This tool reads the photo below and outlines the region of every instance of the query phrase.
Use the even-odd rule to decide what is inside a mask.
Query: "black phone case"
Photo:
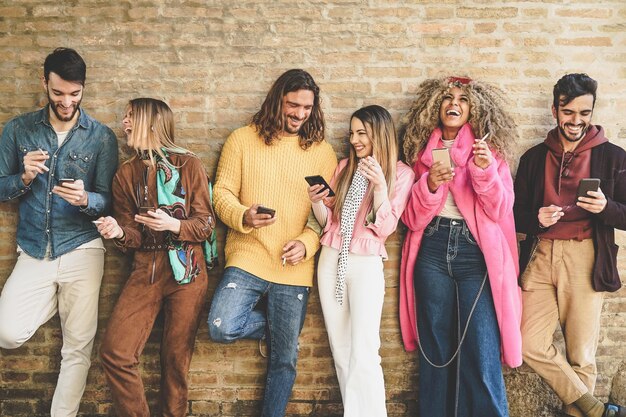
[[[324,187],[320,192],[324,191],[326,189],[330,190],[328,196],[331,197],[335,196],[334,192],[327,182],[325,181],[323,177],[319,175],[314,175],[316,176],[306,176],[305,179],[309,185],[309,186],[318,185],[324,185]]]
[[[587,193],[587,191],[597,191],[600,185],[600,180],[595,178],[584,178],[580,180],[577,190],[577,199],[580,197],[591,197]]]

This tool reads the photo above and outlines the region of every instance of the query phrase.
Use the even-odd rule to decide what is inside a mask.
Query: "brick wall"
[[[167,100],[177,115],[178,140],[200,156],[213,175],[222,143],[230,131],[246,123],[259,106],[272,81],[287,68],[300,67],[310,71],[321,86],[330,142],[341,155],[350,113],[364,104],[376,103],[387,107],[397,120],[408,109],[417,85],[427,77],[462,73],[497,84],[507,91],[526,148],[542,139],[553,124],[549,109],[552,84],[566,72],[585,71],[601,82],[594,120],[604,126],[612,140],[626,148],[626,126],[623,121],[626,87],[626,4],[621,0],[529,0],[525,1],[459,0],[312,0],[307,2],[248,0],[149,0],[133,1],[79,0],[60,2],[40,0],[0,0],[0,127],[14,115],[33,110],[45,102],[38,78],[44,57],[56,46],[74,46],[88,62],[88,76],[83,108],[114,129],[122,145],[121,118],[127,99],[149,95]],[[190,414],[194,416],[257,416],[264,378],[265,360],[258,355],[256,342],[245,341],[224,347],[209,341],[205,324],[199,331],[191,372]],[[0,350],[0,415],[14,417],[46,415],[59,366],[60,332],[56,317],[40,329],[26,345],[14,351]],[[341,416],[341,403],[317,295],[314,290],[302,336],[298,378],[288,410],[289,416]],[[397,322],[399,239],[389,239],[390,260],[386,265],[387,290],[382,323],[382,352],[390,416],[416,416],[416,355],[403,352]],[[599,361],[598,396],[626,399],[626,296],[623,291],[606,297],[598,357]],[[505,371],[512,416],[557,416],[558,400],[529,368]],[[104,327],[129,270],[129,260],[109,246],[101,295],[97,350]],[[2,204],[0,208],[0,287],[15,263],[16,205]],[[112,415],[109,396],[98,359],[94,359],[80,413],[86,416]],[[142,358],[146,390],[152,405],[158,399],[160,325],[156,326]],[[620,232],[620,269],[626,277],[626,237]],[[210,298],[221,271],[212,272]]]

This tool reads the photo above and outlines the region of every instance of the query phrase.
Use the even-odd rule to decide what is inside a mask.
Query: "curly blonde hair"
[[[434,129],[440,126],[440,108],[444,95],[453,87],[458,87],[468,94],[470,102],[470,109],[469,122],[476,138],[483,137],[487,132],[491,133],[488,140],[490,147],[510,162],[515,156],[519,141],[519,137],[516,124],[511,116],[505,109],[508,103],[502,90],[494,86],[481,82],[472,79],[447,78],[427,79],[418,86],[417,96],[408,113],[403,117],[401,123],[405,124],[403,140],[403,149],[405,162],[412,165],[415,161],[420,150],[425,147],[430,136]]]

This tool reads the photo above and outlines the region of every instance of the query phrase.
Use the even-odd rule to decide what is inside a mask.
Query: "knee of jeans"
[[[220,343],[231,343],[237,340],[239,336],[240,331],[236,330],[220,317],[212,317],[210,314],[208,321],[209,335],[212,341]]]

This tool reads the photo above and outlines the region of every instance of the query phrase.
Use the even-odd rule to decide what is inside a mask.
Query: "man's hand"
[[[170,216],[164,211],[160,209],[156,209],[155,211],[147,211],[146,215],[135,214],[134,220],[139,223],[143,224],[155,231],[170,231],[177,235],[180,233],[181,224],[180,220]]]
[[[73,182],[66,182],[61,185],[57,185],[53,187],[52,192],[58,195],[65,200],[70,204],[76,206],[83,206],[83,207],[88,205],[88,194],[85,190],[83,181],[79,179]]]
[[[257,228],[265,227],[271,225],[275,222],[277,218],[276,216],[272,217],[271,215],[267,214],[261,214],[256,212],[260,204],[254,204],[248,209],[244,212],[243,219],[243,225],[248,227]]]
[[[45,161],[49,159],[48,151],[37,150],[35,151],[31,151],[25,154],[23,159],[24,169],[24,174],[23,172],[21,178],[25,186],[31,185],[30,184],[38,174],[42,174],[49,171],[49,168],[45,165]]]
[[[302,261],[306,255],[306,248],[303,242],[296,240],[292,240],[287,242],[282,249],[283,253],[281,259],[283,260],[283,264],[287,263],[290,265],[295,265]]]
[[[597,214],[603,211],[607,204],[607,199],[599,187],[597,191],[588,191],[588,197],[579,197],[576,205],[592,213]]]
[[[124,232],[113,217],[109,216],[105,217],[101,217],[93,223],[97,225],[97,229],[104,239],[120,239],[124,237]]]
[[[565,214],[560,206],[551,205],[547,207],[540,207],[538,214],[538,220],[541,226],[545,228],[549,227],[557,223],[560,218]]]

